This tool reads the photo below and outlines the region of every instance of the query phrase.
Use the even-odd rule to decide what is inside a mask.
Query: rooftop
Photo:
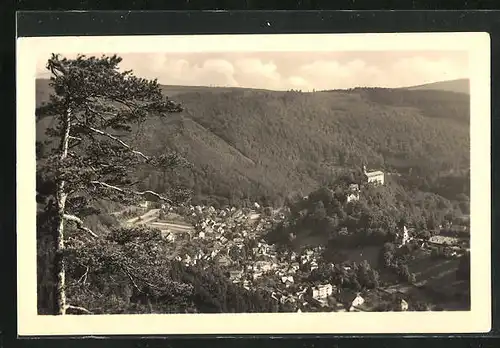
[[[373,171],[371,172],[367,172],[366,175],[370,177],[373,176],[377,176],[385,174],[381,171]]]

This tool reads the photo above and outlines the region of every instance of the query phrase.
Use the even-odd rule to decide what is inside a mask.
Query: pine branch
[[[134,286],[137,290],[138,292],[142,293],[143,291],[139,288],[134,279],[128,270],[126,270],[122,265],[122,270],[128,277],[131,281]]]
[[[88,126],[85,127],[87,128],[93,132],[94,132],[103,136],[105,136],[117,142],[124,147],[133,153],[141,157],[147,161],[149,161],[150,157],[146,155],[139,151],[135,150],[129,145],[127,144],[123,141],[115,136],[101,130]]]
[[[94,313],[90,311],[85,308],[77,306],[69,305],[69,304],[65,306],[66,311],[67,309],[71,309],[76,310],[89,314],[93,314]]]
[[[63,216],[65,220],[71,221],[75,223],[76,223],[77,227],[82,230],[90,234],[92,237],[97,238],[98,238],[98,235],[88,228],[84,226],[84,224],[82,220],[76,216],[68,214],[64,214]]]
[[[78,283],[80,283],[83,279],[83,284],[87,283],[86,282],[89,269],[89,268],[87,265],[85,273],[81,276],[77,282]]]
[[[119,192],[123,194],[131,193],[135,195],[143,196],[148,194],[154,196],[160,200],[164,201],[170,204],[174,203],[169,199],[155,192],[150,190],[142,191],[143,192],[132,190],[126,190],[119,187],[108,184],[104,182],[98,181],[91,181],[90,183],[95,185],[99,185]]]

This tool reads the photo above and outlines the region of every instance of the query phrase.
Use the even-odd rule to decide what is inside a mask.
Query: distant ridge
[[[469,79],[455,79],[457,80],[442,81],[431,83],[414,86],[407,87],[404,89],[415,90],[436,90],[452,92],[470,94],[470,83]]]
[[[161,191],[176,181],[193,189],[195,197],[223,205],[248,199],[264,204],[280,204],[290,194],[306,194],[328,181],[338,170],[354,168],[365,161],[371,168],[400,173],[411,171],[435,176],[444,171],[459,170],[470,167],[469,142],[470,99],[468,94],[451,92],[401,89],[363,88],[325,92],[275,91],[238,88],[178,86],[162,86],[164,93],[184,105],[183,113],[163,118],[152,117],[138,129],[123,137],[137,149],[155,155],[173,150],[181,153],[192,163],[193,167],[180,169],[175,173],[162,173],[144,168],[137,171],[137,179],[144,187]],[[36,80],[36,105],[47,102],[52,91],[48,80]],[[47,141],[46,129],[54,126],[54,118],[48,117],[37,121],[37,141]]]

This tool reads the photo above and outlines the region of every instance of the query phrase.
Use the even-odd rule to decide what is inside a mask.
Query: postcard
[[[293,334],[454,333],[487,332],[491,329],[490,201],[490,37],[485,33],[214,35],[41,37],[25,37],[17,39],[17,213],[18,335],[23,336],[72,335]]]

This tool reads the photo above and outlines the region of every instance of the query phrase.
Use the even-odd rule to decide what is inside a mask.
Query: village
[[[264,237],[267,232],[286,218],[289,212],[286,208],[275,209],[254,203],[252,209],[231,207],[216,209],[211,206],[190,205],[168,206],[155,202],[143,201],[134,211],[144,213],[137,217],[127,219],[124,223],[128,225],[145,225],[159,230],[172,247],[169,257],[188,266],[195,265],[206,267],[215,264],[226,272],[228,279],[248,290],[266,290],[278,303],[287,304],[296,312],[327,311],[372,311],[380,308],[381,302],[389,303],[388,309],[401,311],[410,310],[411,302],[407,297],[414,297],[416,286],[391,286],[360,292],[356,292],[328,283],[310,282],[307,277],[321,265],[333,268],[334,263],[326,263],[323,257],[324,247],[305,248],[299,252],[287,249],[279,248],[266,242]],[[456,260],[468,250],[468,240],[448,235],[437,235],[425,240],[417,239],[414,229],[403,226],[398,236],[397,242],[399,247],[411,242],[417,242],[422,253],[430,253],[431,248],[444,247],[449,251],[446,257]],[[384,173],[378,171],[367,174],[368,181],[384,185]],[[351,202],[359,199],[359,185],[352,184],[345,200]],[[347,261],[339,266],[348,271],[350,267]],[[458,225],[460,232],[466,227]],[[419,286],[423,286],[426,281],[420,281]]]

